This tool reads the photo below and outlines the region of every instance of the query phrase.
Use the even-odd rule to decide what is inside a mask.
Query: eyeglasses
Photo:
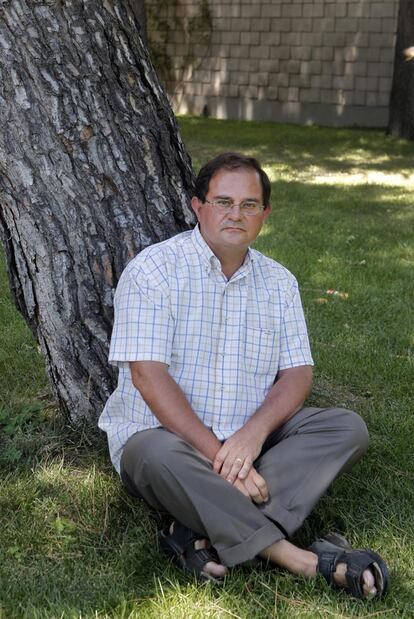
[[[209,204],[220,210],[224,213],[230,213],[235,206],[239,206],[241,212],[245,215],[252,216],[257,215],[264,210],[265,206],[256,201],[252,200],[243,200],[240,204],[235,204],[233,200],[224,198],[220,198],[213,201],[206,200],[205,198],[204,202]]]

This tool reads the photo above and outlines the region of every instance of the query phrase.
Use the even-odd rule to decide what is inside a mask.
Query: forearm
[[[311,366],[300,366],[281,371],[278,380],[272,387],[262,404],[251,418],[245,425],[246,430],[252,431],[259,434],[263,440],[295,414],[302,406],[311,389],[312,383],[312,370]]]
[[[185,395],[175,380],[171,377],[165,364],[151,361],[130,362],[132,381],[153,413],[157,418],[161,425],[181,438],[196,448],[212,462],[221,445],[220,441],[203,423],[191,407]]]

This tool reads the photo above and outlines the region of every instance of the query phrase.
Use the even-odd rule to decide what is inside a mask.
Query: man
[[[341,586],[359,598],[384,594],[388,581],[387,568],[379,556],[369,551],[353,551],[341,536],[335,535],[317,541],[306,551],[288,542],[333,480],[364,454],[368,441],[365,424],[355,413],[341,409],[302,408],[311,386],[313,364],[296,280],[284,267],[250,248],[271,211],[269,179],[255,159],[234,153],[223,153],[200,169],[191,203],[198,220],[197,228],[145,249],[129,263],[121,277],[115,297],[115,320],[109,360],[120,367],[118,387],[109,399],[98,424],[107,432],[112,461],[128,490],[158,510],[168,512],[174,520],[169,529],[159,532],[161,547],[187,571],[196,573],[200,578],[220,581],[231,567],[259,556],[296,574],[314,577],[319,571],[331,585]]]

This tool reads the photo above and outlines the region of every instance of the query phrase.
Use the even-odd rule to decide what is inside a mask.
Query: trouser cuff
[[[277,506],[277,509],[272,512],[270,509],[271,515],[267,513],[266,504],[264,508],[260,510],[277,528],[279,524],[282,530],[286,533],[288,537],[292,536],[300,527],[303,523],[303,518],[299,517],[294,513],[285,509],[280,505]]]
[[[229,567],[248,561],[254,558],[263,550],[274,543],[285,538],[284,534],[274,523],[270,523],[256,531],[247,539],[231,547],[220,547],[220,544],[215,544],[215,548],[223,564]]]

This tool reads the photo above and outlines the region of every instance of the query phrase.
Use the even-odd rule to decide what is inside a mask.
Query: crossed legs
[[[232,566],[249,560],[260,554],[295,573],[309,574],[316,569],[314,553],[298,549],[285,539],[299,528],[318,500],[337,476],[352,466],[365,452],[368,442],[367,430],[361,418],[353,412],[342,409],[326,409],[304,408],[268,438],[255,465],[258,471],[265,479],[269,488],[270,500],[263,505],[255,505],[236,488],[214,472],[209,461],[199,452],[175,435],[162,428],[153,429],[140,432],[131,437],[125,446],[121,463],[121,477],[129,491],[143,498],[155,509],[167,512],[177,520],[209,540],[216,550],[224,566]]]

